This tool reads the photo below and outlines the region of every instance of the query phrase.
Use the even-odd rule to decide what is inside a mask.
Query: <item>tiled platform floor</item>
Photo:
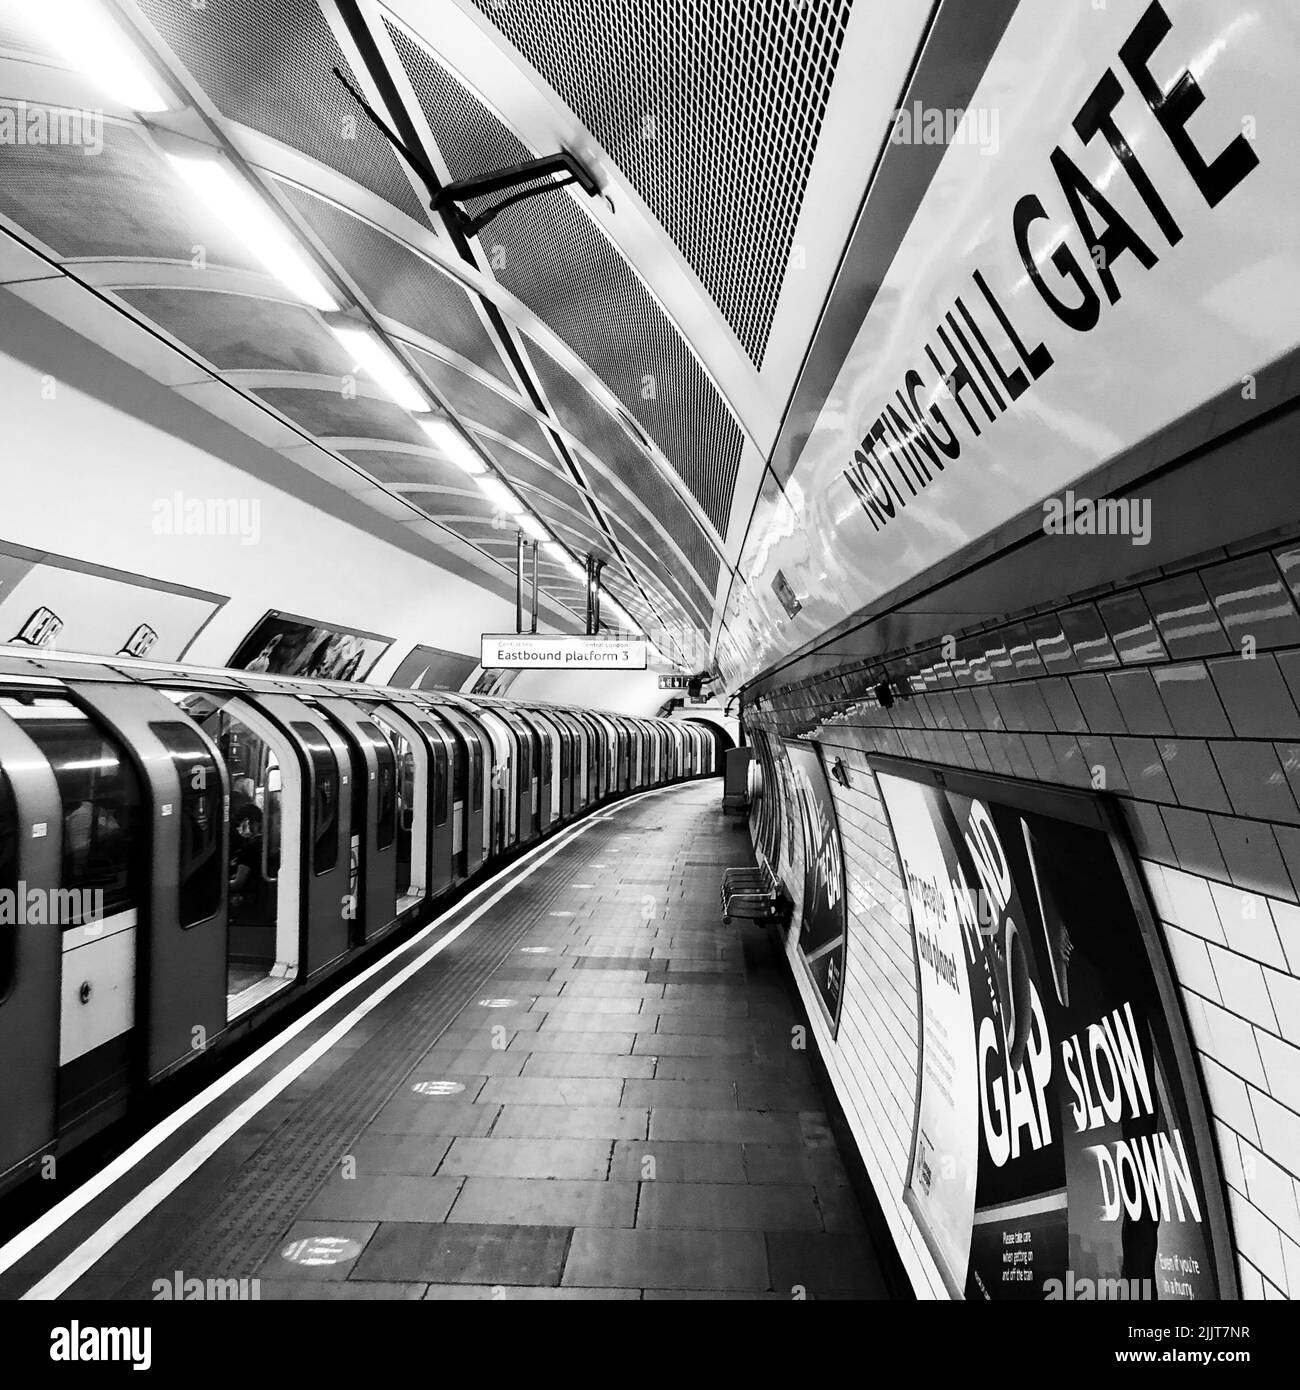
[[[621,810],[586,836],[570,882],[358,1138],[344,1167],[319,1189],[258,1271],[264,1297],[480,1298],[881,1297],[884,1287],[804,1053],[793,1046],[794,1014],[765,932],[752,924],[721,925],[717,892],[723,867],[747,858],[747,837],[719,811],[719,782],[675,789]],[[323,1237],[339,1263],[303,1265],[283,1255],[300,1252]],[[454,1094],[424,1094],[425,1082],[453,1083]]]

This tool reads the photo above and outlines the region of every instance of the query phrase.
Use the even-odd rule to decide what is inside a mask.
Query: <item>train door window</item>
[[[9,780],[0,768],[0,889],[9,901],[15,901],[18,887],[18,820],[16,803]],[[0,1005],[12,991],[16,977],[18,933],[13,926],[0,928]]]
[[[142,794],[137,776],[116,745],[93,724],[88,716],[65,698],[25,693],[0,696],[0,706],[25,729],[49,762],[58,787],[63,813],[61,889],[71,891],[61,896],[57,910],[61,927],[109,917],[135,905],[131,856],[142,811]]]
[[[312,872],[318,876],[332,870],[338,862],[339,842],[338,803],[339,799],[338,766],[333,749],[319,728],[304,721],[295,721],[289,725],[306,748],[311,761],[313,774],[312,819]]]
[[[393,760],[395,836],[397,841],[396,888],[399,897],[410,889],[417,774],[415,752],[409,740],[395,727],[376,714],[375,722],[385,739]],[[383,770],[381,765],[380,774],[382,780]]]
[[[440,734],[431,724],[422,721],[420,725],[432,748],[434,776],[433,803],[434,826],[441,826],[446,823],[449,813],[450,796],[448,758],[447,749]]]
[[[178,885],[178,909],[181,928],[188,928],[213,917],[220,908],[223,873],[221,856],[222,782],[217,762],[205,740],[193,728],[178,721],[153,724],[149,726],[171,756],[176,769],[180,790],[179,812],[180,854]]]
[[[398,811],[397,763],[394,753],[394,747],[389,738],[401,740],[395,730],[390,730],[387,739],[377,725],[369,721],[359,721],[357,727],[370,743],[376,756],[377,764],[376,798],[377,820],[377,849],[382,850],[389,848],[396,838]],[[407,748],[407,756],[412,759],[411,774],[412,784],[414,778],[413,757]]]
[[[470,758],[470,805],[476,808],[482,805],[483,795],[484,762],[482,738],[476,733],[469,738]]]

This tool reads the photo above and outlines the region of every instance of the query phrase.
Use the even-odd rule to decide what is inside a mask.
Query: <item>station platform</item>
[[[837,1148],[807,1052],[794,1047],[795,1009],[767,929],[750,923],[721,924],[718,890],[724,868],[750,859],[748,837],[722,815],[719,782],[675,786],[628,798],[542,843],[266,1043],[0,1251],[0,1297],[152,1300],[225,1286],[224,1296],[270,1299],[884,1298],[883,1276]]]

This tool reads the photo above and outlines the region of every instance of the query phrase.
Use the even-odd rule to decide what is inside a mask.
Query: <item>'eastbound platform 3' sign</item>
[[[644,637],[614,639],[581,635],[485,634],[482,638],[482,666],[487,669],[645,670],[647,666],[647,643]]]

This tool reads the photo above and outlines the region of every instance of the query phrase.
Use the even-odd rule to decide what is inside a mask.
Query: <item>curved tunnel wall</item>
[[[888,754],[1032,783],[1098,790],[1118,809],[1163,938],[1199,1069],[1224,1183],[1241,1297],[1300,1296],[1300,606],[1300,525],[1120,582],[1100,607],[1109,657],[1081,667],[1078,642],[1066,670],[987,681],[953,680],[884,706],[825,683],[777,692],[747,719],[776,757],[752,823],[760,848],[767,850],[796,902],[788,955],[829,1073],[914,1288],[921,1297],[945,1297],[945,1283],[903,1199],[910,1157],[918,1065],[917,969],[905,885],[868,754]],[[840,1024],[834,1039],[797,949],[805,843],[785,750],[802,740],[819,743],[828,769],[839,760],[846,785],[830,777],[845,866],[848,932]]]

